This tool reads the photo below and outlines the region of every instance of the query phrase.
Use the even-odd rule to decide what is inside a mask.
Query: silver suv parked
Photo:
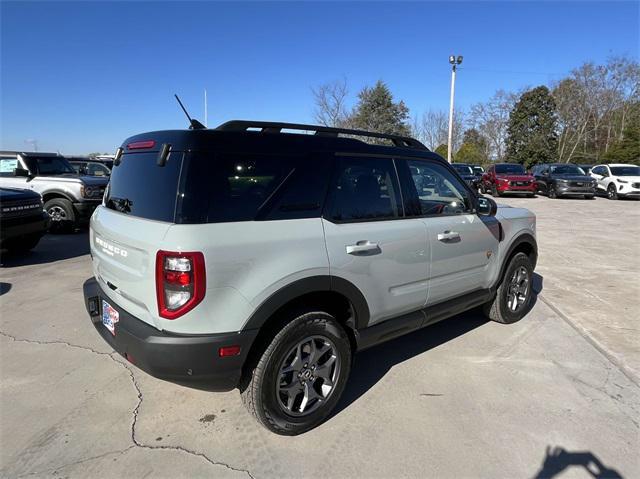
[[[29,189],[38,193],[43,197],[45,211],[49,214],[51,221],[51,228],[55,230],[69,229],[88,221],[95,208],[102,202],[102,198],[109,178],[79,175],[64,157],[54,153],[2,151],[0,155],[0,187],[7,187]]]
[[[261,424],[279,434],[294,435],[311,429],[327,417],[344,391],[356,352],[480,305],[495,322],[512,323],[527,314],[532,294],[532,276],[537,257],[534,214],[524,208],[498,208],[492,199],[478,196],[447,162],[414,139],[359,131],[279,123],[232,121],[212,129],[149,132],[127,139],[118,152],[103,205],[97,208],[91,220],[90,237],[94,277],[85,283],[84,292],[88,312],[98,333],[130,362],[153,376],[175,381],[206,381],[209,388],[224,390],[239,388],[245,405]]]

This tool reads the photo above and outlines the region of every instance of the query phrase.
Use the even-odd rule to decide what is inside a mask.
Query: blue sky
[[[543,2],[301,3],[71,2],[1,2],[1,149],[32,149],[24,140],[37,138],[39,150],[72,154],[115,150],[126,136],[148,130],[186,127],[186,121],[171,95],[178,92],[194,117],[203,119],[203,88],[208,90],[210,127],[230,119],[250,119],[313,122],[312,86],[346,76],[352,97],[361,88],[383,78],[397,98],[405,101],[414,115],[429,109],[448,109],[450,72],[447,56],[451,53],[465,55],[456,85],[456,105],[465,108],[492,95],[499,88],[511,90],[553,82],[584,61],[604,62],[610,54],[639,57],[639,2]]]

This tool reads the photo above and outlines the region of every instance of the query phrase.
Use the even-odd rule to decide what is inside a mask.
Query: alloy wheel
[[[67,212],[62,207],[58,206],[51,206],[47,211],[50,217],[51,221],[58,222],[66,221],[67,219]]]
[[[511,312],[515,312],[522,308],[527,301],[529,290],[529,274],[526,268],[522,266],[518,267],[511,277],[507,291],[507,307]]]
[[[331,340],[322,336],[314,336],[304,339],[290,349],[282,363],[279,370],[276,394],[280,407],[288,414],[294,416],[305,416],[318,409],[331,395],[335,389],[337,378],[339,377],[341,364],[337,349]]]

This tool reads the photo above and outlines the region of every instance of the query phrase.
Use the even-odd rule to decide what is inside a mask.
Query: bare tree
[[[426,112],[424,112],[419,123],[416,116],[414,123],[418,124],[418,130],[417,135],[420,140],[424,142],[427,147],[432,150],[435,150],[439,145],[447,143],[447,135],[448,121],[447,114],[443,111],[430,109]]]
[[[323,84],[317,87],[312,89],[315,104],[314,117],[317,122],[323,125],[334,127],[343,126],[346,122],[348,115],[346,104],[348,94],[348,90],[346,78]]]
[[[563,79],[554,86],[553,93],[558,108],[559,126],[559,157],[561,161],[568,162],[577,158],[597,162],[603,154],[607,152],[614,142],[621,140],[632,109],[638,104],[640,92],[640,67],[637,61],[621,57],[611,57],[604,66],[589,62],[573,70],[568,78]]]
[[[520,94],[502,90],[498,90],[490,99],[483,103],[474,104],[471,108],[469,121],[469,125],[477,130],[487,141],[489,151],[488,156],[496,161],[503,161],[505,156],[505,145],[507,134],[507,127],[509,119],[509,115]]]

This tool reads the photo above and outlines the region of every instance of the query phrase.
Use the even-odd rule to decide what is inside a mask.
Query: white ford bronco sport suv
[[[447,162],[414,139],[359,131],[283,123],[231,121],[216,128],[150,132],[127,139],[118,152],[104,200],[91,217],[90,237],[94,276],[83,285],[87,310],[98,333],[131,363],[154,376],[176,382],[205,381],[210,390],[240,389],[245,405],[261,424],[277,434],[294,435],[309,430],[324,420],[338,402],[347,382],[356,352],[481,305],[490,319],[503,323],[516,322],[528,312],[532,295],[532,274],[537,258],[534,215],[524,208],[497,208],[494,200],[478,196]]]

